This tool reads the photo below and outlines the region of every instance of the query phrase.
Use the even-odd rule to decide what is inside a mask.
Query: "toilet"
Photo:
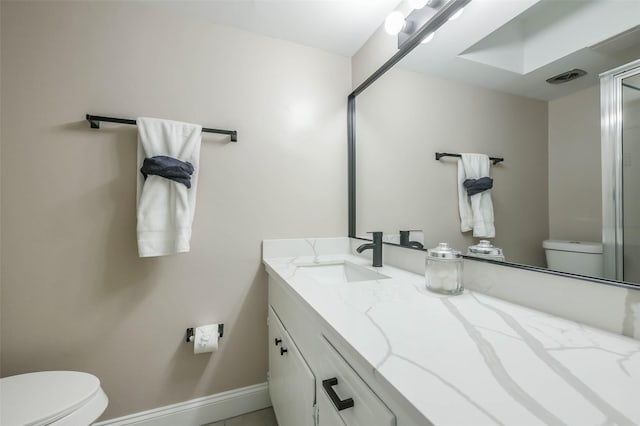
[[[603,277],[603,248],[602,243],[596,242],[573,241],[559,240],[543,240],[548,269],[595,277]]]
[[[99,379],[91,374],[71,371],[44,371],[0,378],[0,425],[5,426],[47,425],[62,426],[87,426],[93,423],[104,411],[108,404],[108,399],[101,387]]]

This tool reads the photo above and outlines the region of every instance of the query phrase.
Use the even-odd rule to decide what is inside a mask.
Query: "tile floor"
[[[272,408],[268,408],[225,420],[212,423],[202,426],[277,426],[275,415]]]

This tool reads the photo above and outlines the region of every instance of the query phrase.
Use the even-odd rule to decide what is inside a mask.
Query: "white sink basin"
[[[347,261],[337,261],[328,263],[327,262],[315,264],[313,263],[298,265],[298,273],[306,275],[321,284],[334,284],[376,280],[389,279],[390,277],[379,273],[375,271]]]

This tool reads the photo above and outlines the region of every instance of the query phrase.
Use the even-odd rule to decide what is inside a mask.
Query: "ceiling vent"
[[[573,69],[560,74],[559,74],[548,79],[546,81],[551,84],[562,84],[574,80],[587,74],[587,72],[583,70],[579,69]]]

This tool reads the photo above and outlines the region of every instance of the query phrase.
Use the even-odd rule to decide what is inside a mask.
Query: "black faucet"
[[[356,249],[357,253],[362,253],[364,250],[371,249],[373,250],[373,260],[372,267],[382,267],[382,242],[383,232],[372,232],[372,243],[367,243],[363,244]]]
[[[411,247],[420,249],[424,249],[424,245],[421,243],[417,241],[410,241],[410,232],[412,231],[406,231],[401,230],[400,233],[400,246]]]

